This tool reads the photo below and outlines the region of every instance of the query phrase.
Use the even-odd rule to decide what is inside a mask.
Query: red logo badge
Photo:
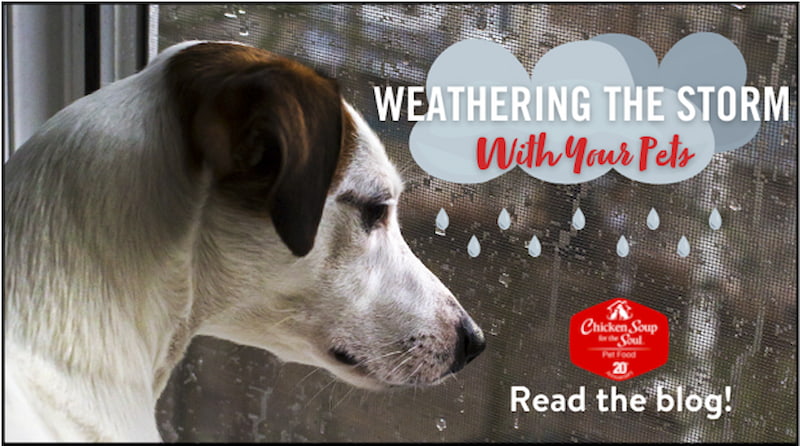
[[[573,364],[588,371],[616,381],[622,381],[646,373],[667,363],[669,347],[669,330],[667,317],[659,312],[626,299],[619,298],[607,301],[584,310],[574,315],[570,322],[570,357]]]

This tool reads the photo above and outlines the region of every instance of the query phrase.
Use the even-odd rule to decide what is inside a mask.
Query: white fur
[[[243,213],[211,188],[209,171],[200,182],[189,180],[177,153],[182,142],[163,74],[166,60],[192,42],[168,49],[140,73],[110,85],[60,111],[6,164],[4,240],[6,439],[45,441],[160,441],[154,418],[155,403],[193,335],[209,335],[270,350],[282,359],[323,367],[353,385],[371,388],[439,383],[450,367],[457,338],[454,327],[467,316],[450,292],[412,253],[400,233],[395,207],[403,184],[376,135],[349,105],[345,106],[358,131],[353,157],[337,187],[330,191],[312,251],[301,259],[293,256],[267,220]],[[338,199],[347,192],[367,196],[386,191],[389,217],[377,230],[364,231],[357,207]],[[356,367],[337,361],[330,349],[344,349],[360,362]]]

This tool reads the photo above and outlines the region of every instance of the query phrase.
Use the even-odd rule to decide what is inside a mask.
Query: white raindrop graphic
[[[470,238],[467,248],[468,254],[473,258],[477,257],[481,251],[480,243],[474,235]]]
[[[679,241],[677,248],[677,252],[680,257],[687,257],[690,253],[691,249],[688,241],[685,236],[682,236],[680,240]]]
[[[440,432],[445,431],[443,430],[447,429],[447,424],[446,419],[442,417],[437,420],[436,427]]]
[[[506,230],[510,227],[511,223],[511,218],[506,208],[503,208],[498,217],[497,221],[498,225],[502,230]]]
[[[537,236],[534,235],[528,244],[528,252],[531,257],[537,257],[541,255],[541,244]]]
[[[717,208],[714,208],[711,213],[709,217],[709,225],[711,229],[716,230],[720,230],[722,223],[722,219],[720,214]]]
[[[436,228],[436,234],[444,236],[445,235],[445,231],[449,225],[449,217],[445,210],[441,208],[437,215],[435,220]]]
[[[626,236],[621,236],[616,246],[616,251],[619,257],[627,257],[630,252],[630,247],[628,242],[625,237]]]
[[[659,227],[660,223],[660,218],[655,208],[651,208],[650,212],[648,214],[646,222],[647,226],[650,230],[655,230]]]
[[[572,218],[572,226],[577,230],[582,230],[585,226],[585,217],[581,209],[579,207],[574,214]]]

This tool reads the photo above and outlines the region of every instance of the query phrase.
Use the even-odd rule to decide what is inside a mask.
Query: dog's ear
[[[193,87],[202,99],[196,100],[194,110],[186,110],[192,117],[187,121],[189,142],[195,155],[213,171],[216,185],[223,195],[248,211],[269,216],[278,234],[294,255],[303,257],[312,249],[324,206],[339,158],[342,138],[342,103],[336,82],[316,74],[313,70],[285,59],[272,56],[275,60],[248,63],[238,69],[228,66],[217,76],[199,73],[203,81]]]

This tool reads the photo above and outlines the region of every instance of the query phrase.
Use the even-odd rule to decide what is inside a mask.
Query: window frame
[[[75,100],[101,87],[138,71],[154,56],[157,49],[157,6],[128,4],[10,4],[3,6],[2,22],[3,28],[3,158],[4,162],[52,115]]]

